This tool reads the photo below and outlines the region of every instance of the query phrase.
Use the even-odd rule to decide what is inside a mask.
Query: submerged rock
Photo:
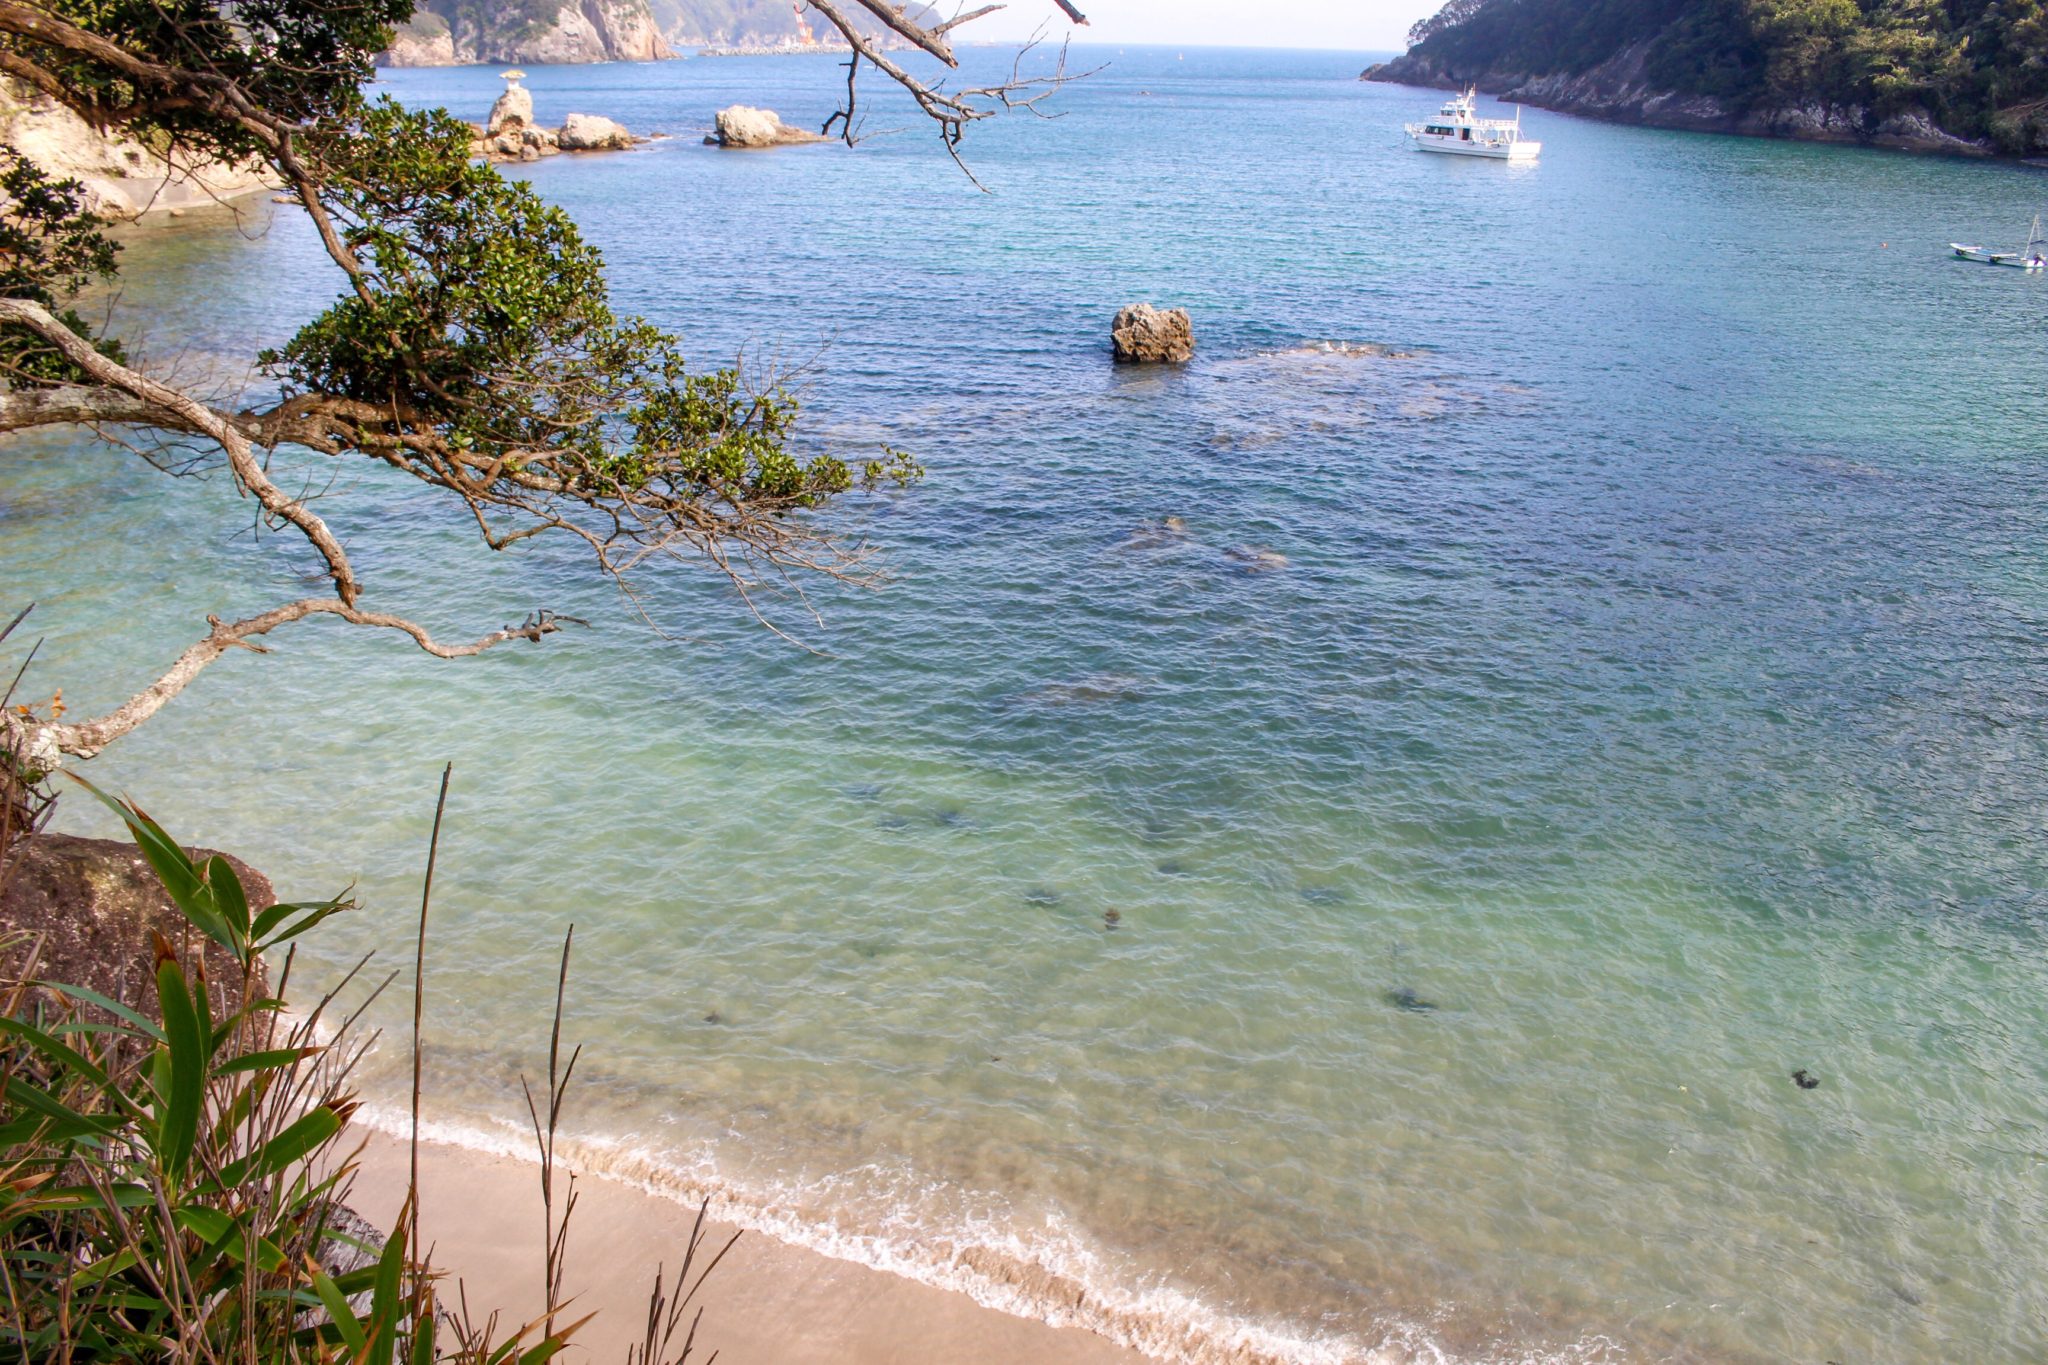
[[[1050,683],[1018,695],[1013,700],[1021,704],[1060,707],[1144,700],[1148,694],[1145,689],[1145,680],[1130,675],[1100,674],[1080,680]]]
[[[1285,555],[1269,549],[1259,547],[1239,546],[1229,548],[1224,552],[1225,558],[1241,570],[1248,573],[1268,572],[1288,567],[1289,561]]]
[[[715,117],[715,133],[706,139],[707,144],[730,148],[759,148],[828,141],[824,136],[784,124],[775,111],[743,105],[734,105],[718,111]]]
[[[1118,548],[1131,551],[1165,548],[1188,543],[1190,533],[1186,520],[1178,515],[1141,523],[1120,543]]]
[[[1185,309],[1160,310],[1149,304],[1141,303],[1125,307],[1117,314],[1112,327],[1113,354],[1119,363],[1185,363],[1193,358],[1194,340],[1190,316]]]

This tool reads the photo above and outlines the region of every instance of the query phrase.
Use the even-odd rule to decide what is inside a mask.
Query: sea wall
[[[1833,106],[1817,102],[1734,110],[1713,98],[1659,88],[1646,78],[1647,60],[1654,42],[1633,44],[1599,65],[1580,73],[1535,73],[1510,69],[1458,70],[1414,53],[1366,69],[1360,79],[1452,90],[1472,85],[1503,100],[1607,121],[1673,129],[1885,147],[1914,151],[1975,156],[1994,155],[1994,148],[1987,142],[1959,137],[1941,128],[1925,110],[1915,109],[1877,119],[1860,105]]]

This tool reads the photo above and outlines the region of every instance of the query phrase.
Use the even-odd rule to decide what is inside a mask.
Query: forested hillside
[[[2048,151],[2048,0],[1455,0],[1410,32],[1410,55],[1385,69],[1391,79],[1477,80],[1496,88],[1544,78],[1582,77],[1603,68],[1648,89],[1710,101],[1733,119],[1768,117],[1771,111],[1819,106],[1841,123],[1874,128],[1923,113],[1939,130],[2011,153]]]

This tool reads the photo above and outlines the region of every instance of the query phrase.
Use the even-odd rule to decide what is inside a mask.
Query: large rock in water
[[[1125,307],[1115,318],[1112,331],[1115,359],[1121,363],[1184,363],[1192,359],[1195,348],[1191,320],[1185,309],[1161,310],[1143,303]]]
[[[511,83],[492,106],[485,128],[486,136],[494,136],[507,131],[516,132],[534,125],[534,107],[531,91],[520,85]]]
[[[624,126],[610,119],[594,115],[571,113],[555,135],[556,144],[563,150],[598,150],[621,149],[633,146],[636,139]]]
[[[715,135],[706,141],[727,148],[753,148],[826,141],[823,136],[785,125],[774,111],[736,104],[717,112]]]

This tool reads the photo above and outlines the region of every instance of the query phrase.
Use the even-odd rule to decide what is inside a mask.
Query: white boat
[[[2018,268],[2029,271],[2040,271],[2048,267],[2048,239],[2043,236],[2041,218],[2035,215],[2027,245],[2019,250],[2007,252],[1989,251],[1982,247],[1951,242],[1950,247],[1958,259],[1991,265]]]
[[[1446,102],[1431,121],[1405,125],[1405,130],[1418,150],[1514,161],[1533,161],[1541,152],[1541,143],[1522,138],[1519,107],[1513,120],[1483,119],[1476,115],[1476,89],[1471,88]]]

